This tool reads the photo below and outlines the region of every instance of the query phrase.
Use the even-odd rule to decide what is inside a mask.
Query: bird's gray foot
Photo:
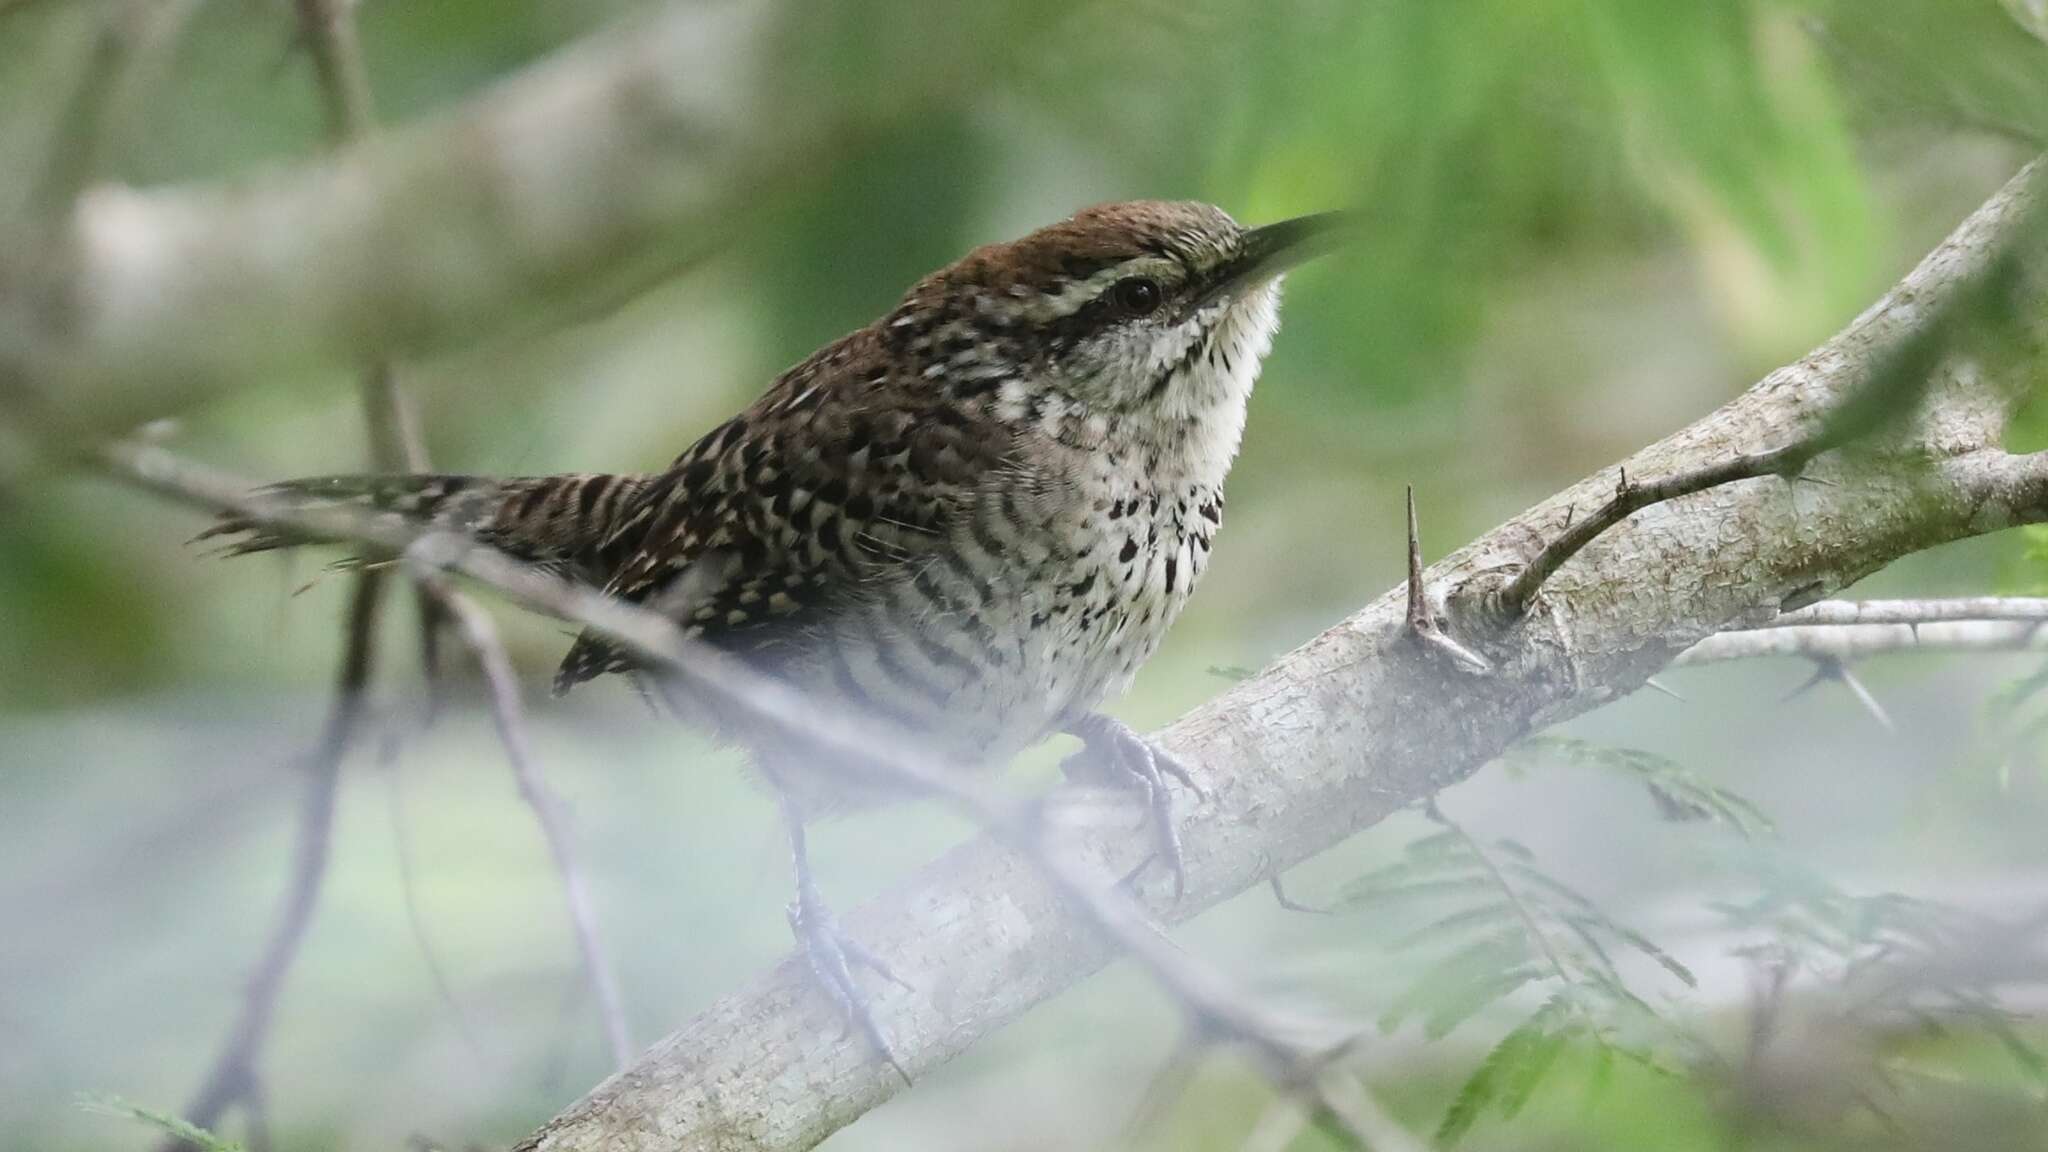
[[[1148,741],[1120,720],[1098,713],[1089,713],[1069,723],[1064,730],[1082,740],[1084,747],[1061,763],[1063,774],[1076,783],[1135,788],[1144,799],[1155,840],[1153,853],[1124,880],[1128,884],[1155,861],[1164,866],[1172,877],[1174,901],[1181,900],[1185,889],[1185,872],[1181,839],[1173,809],[1168,777],[1188,788],[1201,801],[1208,795],[1182,761]]]
[[[857,979],[861,970],[869,971],[907,990],[913,989],[877,955],[844,932],[824,902],[811,875],[801,817],[786,807],[796,875],[797,897],[787,908],[788,921],[818,983],[840,1009],[845,1021],[843,1036],[858,1030],[874,1050],[908,1085],[911,1078],[894,1054],[873,1015],[868,995]]]

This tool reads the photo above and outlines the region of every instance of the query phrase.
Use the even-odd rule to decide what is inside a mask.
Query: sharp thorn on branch
[[[1831,682],[1840,683],[1866,712],[1888,733],[1897,731],[1896,725],[1882,705],[1842,659],[1831,656],[1817,658],[1815,670],[1809,678],[1781,699],[1781,703],[1788,703],[1806,694],[1820,684]]]
[[[1812,674],[1807,679],[1780,698],[1779,703],[1784,704],[1794,701],[1807,694],[1817,686],[1833,678],[1835,661],[1829,660],[1818,660]]]
[[[1453,638],[1445,631],[1429,609],[1424,581],[1424,572],[1413,486],[1409,485],[1406,494],[1407,550],[1407,605],[1405,625],[1407,633],[1425,646],[1443,654],[1456,666],[1476,676],[1492,672],[1492,664],[1479,654]]]
[[[1847,665],[1838,662],[1835,675],[1858,702],[1887,733],[1896,733],[1897,727],[1881,704]]]
[[[1686,702],[1686,698],[1665,684],[1653,677],[1644,680],[1644,687],[1661,694],[1671,699],[1682,703]]]
[[[1304,904],[1291,897],[1285,889],[1282,874],[1276,871],[1269,878],[1269,886],[1276,901],[1281,908],[1293,912],[1326,916],[1334,914],[1334,909]]]

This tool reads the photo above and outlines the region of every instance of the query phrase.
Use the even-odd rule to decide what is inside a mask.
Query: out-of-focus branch
[[[492,714],[521,796],[533,812],[561,878],[581,966],[592,991],[614,1067],[625,1067],[634,1053],[619,992],[598,929],[566,815],[532,755],[515,671],[487,614],[429,573],[418,582],[421,595],[420,627],[431,674],[434,663],[435,640],[444,618],[453,618],[487,681]],[[375,129],[372,92],[357,36],[351,0],[297,0],[302,37],[320,85],[331,137],[338,146],[363,140]],[[431,465],[411,407],[393,364],[383,360],[365,372],[362,395],[373,462],[385,472],[426,472]]]
[[[1965,598],[1903,599],[1856,601],[1823,601],[1752,624],[1733,623],[1727,631],[1832,625],[1912,625],[1972,621],[2000,621],[2048,623],[2048,598],[2026,597],[1973,597]]]
[[[62,110],[53,138],[51,155],[31,195],[31,209],[44,220],[62,220],[82,190],[98,176],[108,148],[122,136],[124,105],[134,104],[138,87],[149,85],[163,56],[173,47],[198,0],[120,0],[105,15],[91,51]],[[8,6],[0,3],[0,19],[8,15]]]
[[[1673,661],[1681,667],[1769,657],[1786,657],[1828,662],[1851,662],[1881,655],[1906,652],[2003,653],[2048,650],[2048,632],[2040,624],[1995,620],[1961,620],[1916,626],[1909,624],[1848,624],[1804,625],[1726,632],[1704,639]]]
[[[523,799],[534,812],[561,879],[574,937],[585,974],[594,994],[615,1067],[627,1067],[634,1055],[617,984],[600,938],[588,891],[577,858],[567,815],[532,754],[516,671],[500,640],[496,628],[483,609],[430,572],[421,576],[421,583],[454,620],[480,663],[489,690],[492,714]]]
[[[54,236],[51,258],[31,263],[0,247],[0,399],[88,430],[118,431],[250,380],[276,381],[314,364],[353,363],[432,350],[585,295],[656,254],[672,265],[716,248],[769,195],[798,185],[879,122],[933,93],[980,82],[989,59],[1017,42],[991,29],[1052,20],[1069,4],[991,0],[944,45],[906,39],[896,55],[868,62],[890,83],[833,93],[819,48],[800,38],[804,9],[721,0],[673,0],[586,37],[444,114],[348,149],[326,162],[267,172],[225,185],[90,189]]]
[[[1687,666],[1768,657],[1805,658],[1829,665],[1842,665],[1868,657],[1898,652],[2007,652],[2048,649],[2048,597],[1975,597],[1818,602],[1789,613],[1768,614],[1757,620],[1731,622],[1724,632],[1708,637],[1681,654],[1673,664]]]
[[[331,848],[333,816],[342,760],[360,732],[386,583],[386,573],[369,569],[358,573],[345,625],[344,650],[329,722],[312,760],[308,791],[297,830],[297,857],[286,900],[270,942],[244,995],[243,1009],[210,1074],[184,1115],[201,1128],[213,1127],[228,1107],[241,1103],[251,1120],[252,1142],[260,1152],[267,1149],[269,1128],[257,1059],[266,1040],[278,996],[297,955],[323,887]],[[73,106],[93,113],[89,121],[67,116],[68,139],[52,180],[44,189],[46,212],[70,201],[89,174],[97,145],[102,96],[87,100],[100,84],[89,76]],[[365,380],[366,418],[377,463],[384,467],[403,464],[405,457],[422,451],[393,418],[403,404],[388,369],[380,365]],[[315,26],[314,13],[321,0],[307,0],[300,9],[309,38],[324,44],[350,30],[345,14]],[[89,69],[115,71],[119,60],[106,60],[115,33],[110,26]],[[158,0],[131,0],[121,19],[131,19]],[[164,1152],[180,1152],[193,1146],[174,1138],[166,1143]],[[336,123],[337,143],[359,130]],[[344,55],[353,57],[353,40],[348,39]]]
[[[385,584],[382,572],[366,571],[358,575],[346,619],[346,638],[332,705],[320,741],[306,762],[307,788],[295,833],[297,849],[281,910],[260,960],[245,989],[240,1013],[202,1085],[180,1115],[202,1129],[212,1129],[229,1108],[242,1103],[254,1114],[263,1097],[257,1065],[285,979],[296,958],[323,887],[331,852],[332,830],[341,761],[358,734],[364,718],[365,694],[373,662],[376,622]],[[194,1146],[174,1137],[163,1144],[161,1152],[184,1152]]]

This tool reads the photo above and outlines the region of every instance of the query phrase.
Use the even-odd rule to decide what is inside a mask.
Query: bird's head
[[[1108,419],[1144,417],[1195,418],[1219,402],[1242,402],[1277,329],[1278,281],[1287,269],[1327,249],[1339,228],[1336,214],[1303,217],[1246,230],[1220,209],[1200,202],[1134,201],[1096,206],[1014,241],[981,247],[917,284],[884,323],[889,338],[912,355],[928,378],[956,389],[994,393],[1012,409],[1048,395]]]

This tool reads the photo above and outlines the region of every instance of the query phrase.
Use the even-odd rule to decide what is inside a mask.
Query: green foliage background
[[[678,236],[588,305],[405,370],[438,462],[482,472],[656,467],[817,344],[873,317],[930,267],[1103,198],[1200,196],[1251,222],[1349,204],[1371,222],[1363,248],[1293,277],[1283,337],[1260,387],[1216,565],[1194,607],[1123,713],[1157,722],[1221,689],[1213,665],[1260,665],[1396,581],[1402,485],[1416,483],[1431,554],[1706,411],[1841,326],[2048,139],[2048,50],[2024,0],[989,0],[826,0],[766,6],[780,24],[777,99],[846,103],[858,128],[820,154],[788,157],[771,194],[709,236]],[[335,650],[340,588],[309,563],[215,565],[184,547],[195,519],[92,480],[48,475],[0,502],[0,1112],[19,1147],[84,1148],[152,1139],[69,1106],[79,1090],[175,1106],[210,1058],[282,882],[295,753],[310,741]],[[385,1147],[417,1130],[451,1142],[513,1138],[604,1071],[545,859],[480,720],[464,713],[407,744],[395,765],[352,760],[333,880],[268,1059],[277,1124],[291,1147]],[[1877,742],[1847,703],[1823,697],[1773,712],[1772,689],[1803,670],[1747,667],[1690,677],[1688,710],[1627,703],[1586,726],[1776,801],[1788,853],[1893,884],[2041,871],[2025,828],[2048,810],[2026,739],[1998,745],[1976,710],[1985,688],[2022,669],[1979,662],[1880,673],[1917,737]],[[769,809],[722,755],[644,718],[621,690],[539,708],[541,751],[576,807],[638,1035],[654,1037],[782,951],[782,862]],[[1112,1126],[1170,1036],[1165,1012],[1116,974],[1036,1017],[832,1146],[1042,1147]],[[120,104],[107,174],[140,184],[219,179],[315,156],[322,118],[284,3],[209,0],[144,91]],[[635,7],[615,0],[362,0],[358,18],[385,121],[430,117]],[[1495,776],[1448,799],[1629,907],[1692,889],[1692,850],[1721,832],[1660,824],[1631,784],[1588,790]],[[341,369],[173,414],[180,447],[260,478],[352,470],[365,458],[352,374]],[[0,0],[0,220],[21,205],[111,0]],[[1308,924],[1239,904],[1198,924],[1193,942],[1313,998],[1381,1016],[1399,992],[1369,915]],[[1597,1107],[1533,1106],[1515,1132],[1634,1148],[1708,1148],[1721,1138],[1698,1087],[1628,1070]],[[849,820],[823,834],[834,899],[849,904],[960,832],[926,812]],[[1480,1016],[1375,1085],[1427,1131],[1478,1057],[1519,1018]],[[1902,566],[1879,584],[1934,594],[2037,579],[2018,542],[1994,538]],[[1226,1066],[1171,1121],[1175,1148],[1234,1148],[1259,1108],[1258,1081]],[[1393,858],[1415,827],[1383,829],[1309,871],[1328,888]],[[522,665],[539,677],[564,643],[553,625],[508,620]],[[982,1106],[1039,1116],[1011,1143],[963,1118]],[[394,709],[416,680],[397,620],[387,662]],[[416,918],[457,996],[444,1004],[414,942]]]

